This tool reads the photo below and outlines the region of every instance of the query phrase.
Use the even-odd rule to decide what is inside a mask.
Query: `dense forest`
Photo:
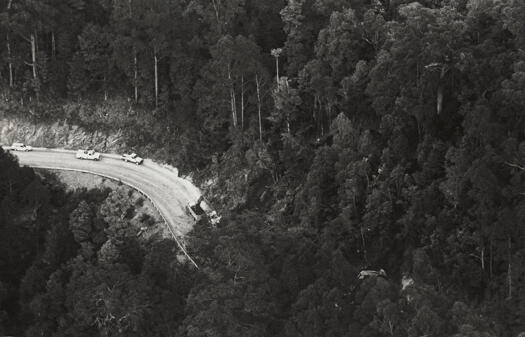
[[[145,243],[126,233],[133,207],[116,191],[87,191],[67,197],[60,188],[45,185],[28,168],[19,168],[9,155],[2,154],[0,185],[2,327],[9,333],[46,336],[368,336],[444,336],[467,337],[516,336],[525,330],[525,38],[525,2],[516,0],[74,0],[0,0],[0,64],[1,114],[36,121],[66,120],[88,128],[125,131],[132,146],[194,174],[224,218],[216,229],[200,222],[188,238],[188,249],[201,268],[193,269],[176,259],[176,248],[171,242]],[[357,278],[362,270],[382,270],[387,274]]]
[[[142,200],[132,198],[125,188],[68,192],[52,175],[44,179],[29,168],[20,168],[14,158],[0,149],[0,331],[1,335],[29,336],[167,336],[177,329],[184,316],[184,304],[196,273],[178,261],[177,244],[173,240],[160,237],[143,238],[141,228],[151,225],[151,218],[136,211]]]

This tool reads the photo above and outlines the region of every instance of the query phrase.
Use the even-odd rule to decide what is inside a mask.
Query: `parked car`
[[[76,154],[76,158],[79,159],[93,160],[97,161],[100,160],[101,156],[100,153],[97,152],[93,150],[78,150]]]
[[[24,144],[25,143],[15,142],[17,143],[13,143],[11,147],[11,150],[16,151],[22,151],[26,152],[28,151],[32,151],[33,149],[32,147]]]
[[[139,165],[143,163],[144,159],[140,157],[135,153],[130,153],[132,154],[123,154],[121,158],[123,161],[128,162],[130,162]]]

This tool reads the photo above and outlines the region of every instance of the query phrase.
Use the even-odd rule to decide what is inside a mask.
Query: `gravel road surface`
[[[178,177],[175,169],[160,165],[150,160],[145,160],[142,165],[123,162],[118,155],[103,154],[100,161],[81,160],[75,158],[75,151],[35,148],[33,152],[26,152],[10,151],[19,158],[19,164],[39,168],[74,170],[97,174],[120,180],[124,183],[133,187],[144,193],[150,198],[176,234],[184,235],[192,229],[193,221],[185,212],[185,206],[190,202],[195,202],[201,194],[199,190],[187,180]]]

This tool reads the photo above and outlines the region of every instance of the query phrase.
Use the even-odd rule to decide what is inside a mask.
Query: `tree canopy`
[[[188,238],[188,249],[201,267],[197,272],[177,260],[172,242],[143,243],[135,235],[136,217],[134,205],[121,189],[93,196],[88,191],[69,200],[3,152],[0,157],[1,239],[0,327],[12,328],[22,321],[32,322],[26,335],[40,335],[320,336],[516,336],[525,330],[523,307],[525,187],[525,61],[524,56],[525,6],[521,0],[213,0],[39,1],[4,0],[0,2],[0,35],[6,46],[0,53],[1,110],[6,115],[38,121],[65,119],[91,129],[124,130],[130,145],[193,174],[223,218],[219,227],[198,224]]]

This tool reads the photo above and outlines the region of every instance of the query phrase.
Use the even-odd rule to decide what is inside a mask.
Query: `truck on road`
[[[15,142],[17,143],[13,143],[10,149],[14,151],[24,151],[22,152],[32,151],[33,149],[32,147],[24,144],[25,143]]]
[[[144,159],[140,157],[135,153],[132,153],[128,154],[123,154],[121,158],[123,161],[128,162],[135,163],[133,164],[139,165],[143,163]]]
[[[100,160],[101,156],[100,153],[97,152],[93,150],[78,150],[76,153],[76,157],[77,159],[86,160],[92,160],[96,161]]]
[[[186,207],[187,212],[194,218],[197,222],[205,218],[211,225],[215,226],[220,222],[221,218],[216,211],[211,209],[207,202],[205,200],[203,196],[200,196],[196,203],[189,203]]]

